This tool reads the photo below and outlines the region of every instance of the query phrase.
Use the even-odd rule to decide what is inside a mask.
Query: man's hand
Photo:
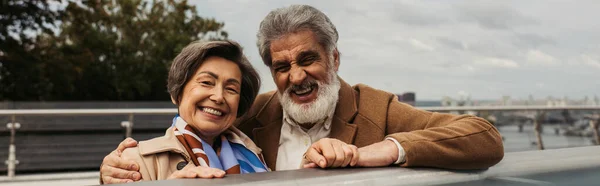
[[[222,170],[218,169],[209,167],[206,167],[196,166],[192,164],[188,164],[181,170],[176,171],[171,174],[167,179],[171,179],[192,178],[223,178],[225,174],[226,173]]]
[[[117,148],[104,158],[102,164],[100,168],[100,173],[102,184],[122,183],[126,183],[141,180],[141,174],[137,171],[139,171],[139,165],[134,161],[126,160],[121,157],[121,154],[126,148],[135,147],[137,146],[137,141],[131,138],[127,138],[120,143]]]
[[[397,146],[393,141],[389,140],[383,140],[383,141],[366,146],[362,147],[358,149],[358,153],[361,155],[358,161],[357,166],[366,167],[375,167],[388,166],[392,164],[397,160],[399,155],[398,152],[399,150]]]
[[[305,154],[303,159],[302,164],[304,168],[311,168],[315,167],[326,168],[333,168],[340,167],[355,166],[359,160],[359,154],[358,149],[355,145],[347,144],[339,140],[330,138],[323,138],[311,145]]]

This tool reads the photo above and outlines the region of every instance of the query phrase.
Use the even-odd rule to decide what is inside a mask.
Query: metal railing
[[[16,120],[16,116],[31,116],[64,115],[71,116],[76,115],[80,116],[101,115],[128,115],[128,120],[120,123],[125,130],[125,136],[130,138],[134,122],[134,115],[163,115],[176,114],[178,109],[159,109],[36,109],[8,110],[0,110],[0,116],[9,116],[12,121],[6,125],[10,132],[9,152],[8,159],[4,162],[8,165],[7,175],[14,178],[16,165],[20,162],[16,159],[15,150],[15,139],[16,131],[23,125]],[[466,111],[478,112],[487,111],[533,111],[536,113],[533,120],[534,124],[535,134],[537,139],[538,149],[543,150],[544,148],[541,136],[541,124],[538,117],[548,111],[567,110],[587,110],[600,111],[600,106],[556,106],[552,107],[542,106],[468,106],[466,107],[418,107],[420,109],[437,112]],[[596,144],[600,144],[600,139],[598,129],[598,120],[591,120],[590,124],[594,132],[594,136]]]
[[[61,115],[74,116],[72,115],[82,116],[105,115],[127,115],[129,120],[120,122],[121,127],[125,128],[125,137],[131,137],[132,130],[134,123],[134,115],[161,115],[176,114],[178,109],[23,109],[21,110],[0,110],[0,116],[10,116],[11,122],[6,125],[8,130],[10,130],[10,135],[8,157],[5,163],[7,166],[7,177],[15,177],[15,171],[16,165],[20,163],[16,158],[16,149],[15,142],[16,132],[22,125],[16,120],[16,116],[42,116],[53,115],[51,116]]]

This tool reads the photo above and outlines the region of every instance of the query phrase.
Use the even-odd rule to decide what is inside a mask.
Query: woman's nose
[[[213,101],[218,104],[222,104],[223,102],[223,92],[224,92],[223,90],[219,88],[214,88],[216,89],[213,89],[209,98]]]

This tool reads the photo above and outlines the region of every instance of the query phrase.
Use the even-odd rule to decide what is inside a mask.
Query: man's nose
[[[290,77],[289,77],[291,85],[292,84],[298,85],[300,84],[305,80],[307,75],[304,69],[300,67],[296,66],[297,67],[292,66],[290,70]]]

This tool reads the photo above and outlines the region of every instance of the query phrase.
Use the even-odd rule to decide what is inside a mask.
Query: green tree
[[[53,28],[56,28],[56,23],[62,12],[59,10],[51,10],[49,4],[58,1],[38,0],[0,0],[0,100],[15,100],[38,99],[40,94],[44,89],[42,79],[39,75],[41,65],[40,56],[35,51],[38,47],[38,34],[54,35]]]
[[[166,79],[169,65],[171,61],[183,47],[193,41],[203,39],[222,39],[227,37],[227,33],[222,30],[223,24],[214,20],[200,17],[193,6],[184,1],[169,0],[163,1],[158,0],[154,1],[130,0],[126,1],[112,0],[88,0],[81,3],[69,2],[65,9],[61,20],[60,33],[56,35],[44,34],[38,39],[37,46],[33,52],[39,55],[39,59],[44,62],[39,65],[40,82],[43,86],[37,87],[38,91],[37,97],[27,97],[28,100],[170,100],[166,89]]]

